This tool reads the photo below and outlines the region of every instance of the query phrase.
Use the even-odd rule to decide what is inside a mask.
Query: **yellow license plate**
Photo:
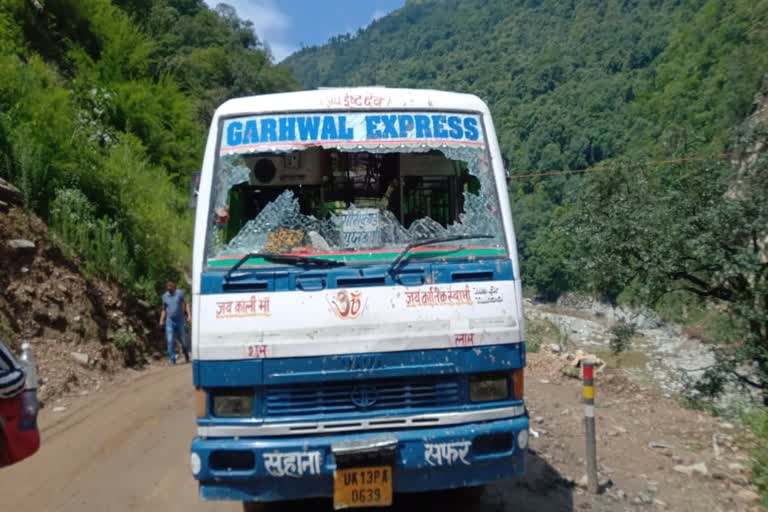
[[[335,470],[334,476],[334,509],[365,507],[388,506],[392,504],[393,489],[392,482],[392,470],[390,466],[377,466],[373,467],[360,467]]]

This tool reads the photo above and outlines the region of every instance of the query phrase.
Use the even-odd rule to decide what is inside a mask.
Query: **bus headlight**
[[[237,394],[219,394],[213,395],[213,412],[214,416],[223,417],[249,417],[253,415],[254,398],[252,393],[246,394],[242,392]]]
[[[508,378],[506,374],[489,374],[484,375],[470,376],[469,391],[470,402],[483,402],[503,400],[508,398],[509,392]]]
[[[199,474],[201,467],[201,460],[198,454],[193,452],[190,456],[190,464],[193,475]]]
[[[518,448],[523,451],[527,449],[529,437],[529,433],[528,430],[521,430],[517,436]]]

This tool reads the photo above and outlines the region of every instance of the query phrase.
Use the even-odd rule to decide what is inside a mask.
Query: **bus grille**
[[[265,411],[267,417],[305,416],[405,409],[416,410],[457,405],[462,402],[461,387],[457,376],[435,378],[414,378],[390,380],[337,382],[333,383],[317,383],[267,388],[265,392]]]

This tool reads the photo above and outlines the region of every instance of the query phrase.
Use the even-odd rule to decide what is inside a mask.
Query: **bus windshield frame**
[[[479,234],[492,238],[441,243],[414,248],[408,260],[509,258],[507,236],[500,205],[496,173],[492,163],[481,112],[420,110],[416,111],[335,111],[245,114],[220,118],[206,228],[205,263],[206,270],[226,270],[248,253],[286,254],[342,262],[349,265],[392,262],[407,245],[423,240]],[[242,268],[282,265],[286,263],[255,257],[243,262]]]

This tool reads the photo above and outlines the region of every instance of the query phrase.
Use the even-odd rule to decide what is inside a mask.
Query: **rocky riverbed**
[[[692,384],[701,379],[706,369],[715,363],[715,355],[710,346],[697,339],[687,336],[679,326],[665,323],[650,311],[639,311],[613,307],[602,303],[585,300],[577,301],[572,299],[556,303],[542,303],[526,300],[526,316],[530,319],[548,321],[560,331],[560,341],[554,347],[548,346],[543,349],[558,351],[571,351],[582,350],[608,360],[609,364],[620,366],[637,382],[644,384],[654,383],[667,398],[689,392]],[[634,323],[637,329],[629,350],[615,357],[610,350],[611,326],[621,320]],[[758,398],[745,389],[732,387],[714,404],[721,410],[732,409],[734,404],[744,404]]]

